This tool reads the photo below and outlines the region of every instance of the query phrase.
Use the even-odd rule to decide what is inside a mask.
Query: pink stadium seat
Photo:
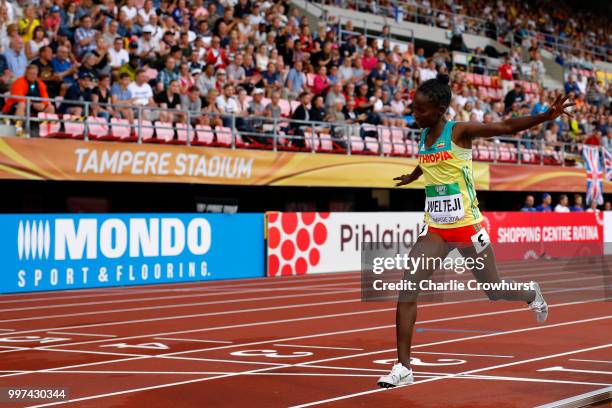
[[[176,123],[175,126],[177,134],[177,140],[172,140],[168,143],[175,144],[187,144],[188,136],[189,132],[189,139],[191,143],[194,138],[195,130],[191,126],[184,123]]]
[[[486,87],[492,87],[492,81],[491,76],[485,75],[482,76],[483,81],[483,85]]]
[[[290,116],[292,111],[291,106],[289,101],[284,99],[280,99],[279,104],[281,111],[281,115],[284,117],[288,117]]]
[[[217,127],[216,130],[217,140],[217,144],[221,146],[231,146],[232,144],[232,132],[231,128],[223,127]]]
[[[210,126],[198,125],[197,124],[196,129],[197,140],[192,140],[192,145],[212,145],[214,142],[214,134]]]
[[[486,98],[488,95],[488,88],[487,88],[483,86],[479,86],[478,89],[478,94],[479,98]]]
[[[481,75],[479,74],[473,74],[473,80],[474,85],[479,86],[483,84],[483,80]]]
[[[406,146],[403,140],[392,140],[393,151],[393,155],[400,156],[405,156],[407,155]]]
[[[418,153],[418,143],[415,141],[411,139],[407,139],[405,142],[406,146],[406,154],[410,156],[414,156],[416,157]]]
[[[114,137],[109,135],[109,127],[107,122],[105,118],[97,117],[88,117],[87,120],[88,131],[88,135],[90,139],[99,140],[118,140]]]
[[[141,127],[140,132],[143,142],[146,138],[146,140],[152,140],[156,129],[151,121],[143,120],[141,122]]]
[[[62,135],[60,133],[61,123],[57,114],[38,113],[38,118],[44,121],[39,122],[39,137],[57,137]]]
[[[306,76],[307,84],[308,87],[310,87],[314,86],[314,80],[316,76],[316,75],[312,73],[308,73]]]
[[[466,73],[465,75],[465,79],[468,84],[474,84],[475,82],[474,74],[475,75],[476,74],[470,73]]]
[[[83,139],[84,136],[85,124],[82,118],[78,116],[65,115],[63,116],[65,133],[70,137],[76,139]]]
[[[134,141],[138,139],[135,137],[131,137],[131,131],[129,121],[125,119],[111,118],[111,134],[116,138],[122,141]]]
[[[296,108],[300,105],[300,103],[299,101],[291,100],[290,102],[291,112],[294,112]]]
[[[358,136],[351,136],[350,140],[351,146],[351,152],[357,154],[361,154],[365,153],[363,140]]]
[[[523,85],[524,89],[526,93],[531,93],[532,91],[532,87],[530,82],[524,82]]]

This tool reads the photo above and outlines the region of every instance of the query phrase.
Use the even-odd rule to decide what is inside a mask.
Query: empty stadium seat
[[[111,135],[116,138],[122,141],[136,141],[137,137],[131,135],[131,130],[130,125],[128,120],[124,119],[115,118],[111,118]]]
[[[193,145],[212,145],[214,142],[215,136],[213,131],[210,126],[198,125],[196,127],[196,139],[191,141]]]
[[[217,144],[220,146],[224,146],[228,147],[232,145],[232,132],[231,128],[223,127],[218,127],[217,129],[216,127]]]
[[[63,115],[64,126],[65,132],[64,132],[68,137],[76,139],[83,139],[84,137],[85,123],[82,117],[78,116],[67,115]]]
[[[281,110],[281,115],[284,117],[288,117],[290,116],[292,112],[291,105],[289,101],[284,99],[280,99],[279,104],[279,106]]]
[[[117,140],[117,138],[109,134],[109,127],[107,122],[105,118],[99,117],[87,117],[88,135],[89,138],[95,140]]]
[[[187,144],[188,138],[191,143],[194,140],[195,131],[190,125],[183,123],[175,123],[175,127],[177,135],[177,139],[169,141],[169,143],[174,144]]]

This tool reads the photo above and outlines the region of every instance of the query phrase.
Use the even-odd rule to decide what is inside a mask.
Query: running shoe
[[[539,284],[531,280],[530,284],[535,289],[536,295],[533,301],[529,305],[530,309],[534,311],[536,318],[537,323],[542,323],[546,321],[548,314],[548,307],[541,290]]]
[[[379,387],[384,388],[390,388],[398,386],[406,385],[410,384],[414,382],[412,371],[410,368],[406,368],[402,363],[399,362],[393,366],[389,374],[383,376],[379,378],[378,383]]]

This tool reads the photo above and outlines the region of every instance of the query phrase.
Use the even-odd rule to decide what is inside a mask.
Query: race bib
[[[425,186],[426,196],[426,210],[430,218],[434,223],[441,224],[452,224],[464,218],[465,213],[462,196],[458,182],[451,184],[431,185]]]
[[[483,228],[475,234],[470,237],[472,241],[477,254],[481,253],[484,250],[488,247],[491,241],[486,229]]]

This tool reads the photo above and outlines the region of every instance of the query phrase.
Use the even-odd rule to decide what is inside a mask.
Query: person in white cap
[[[145,25],[142,30],[142,36],[138,39],[137,44],[138,45],[137,52],[138,56],[144,60],[156,58],[156,54],[159,50],[159,42],[153,38],[153,34],[155,30],[153,26],[149,25]]]

